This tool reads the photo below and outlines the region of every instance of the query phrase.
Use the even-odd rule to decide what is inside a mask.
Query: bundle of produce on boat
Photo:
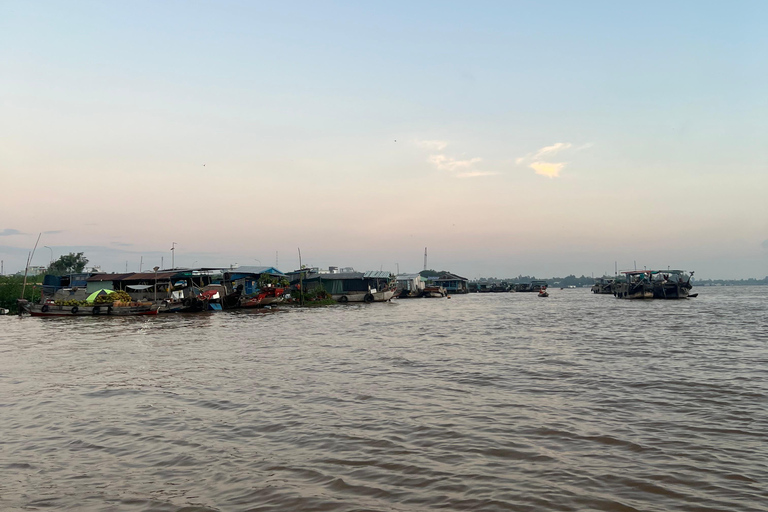
[[[106,294],[96,296],[93,301],[94,304],[110,304],[114,302],[125,302],[130,303],[133,299],[127,292],[120,290],[110,292]]]
[[[83,300],[68,299],[66,300],[62,299],[54,300],[54,304],[58,306],[82,306],[90,304],[87,301]]]

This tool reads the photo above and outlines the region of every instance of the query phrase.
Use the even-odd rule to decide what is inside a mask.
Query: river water
[[[0,510],[153,511],[421,511],[425,510],[540,511],[767,511],[768,500],[768,287],[694,288],[699,298],[680,301],[624,301],[590,294],[587,289],[552,290],[547,300],[530,293],[475,294],[442,299],[412,299],[380,304],[140,318],[0,318]]]

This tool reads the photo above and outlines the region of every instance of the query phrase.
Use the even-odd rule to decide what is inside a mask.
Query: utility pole
[[[300,305],[303,306],[304,304],[304,297],[303,280],[303,276],[304,272],[301,260],[301,255],[300,248],[298,248],[299,266],[300,274],[299,278],[300,278],[299,286],[300,298]]]
[[[427,271],[427,247],[425,247],[424,256],[424,268],[423,270]]]
[[[175,248],[176,242],[172,242],[172,246],[171,250],[172,254],[172,269],[175,269]]]

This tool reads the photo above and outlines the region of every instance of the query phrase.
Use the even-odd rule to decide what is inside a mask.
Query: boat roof
[[[334,280],[372,279],[389,279],[392,275],[386,271],[370,271],[365,273],[361,272],[335,273],[331,274],[322,273],[314,273],[306,275],[303,279],[306,280],[316,280],[316,279],[329,281]]]
[[[689,271],[684,270],[667,269],[663,270],[643,270],[623,271],[620,273],[628,275],[647,274],[679,274],[688,273]]]
[[[282,276],[284,274],[275,267],[267,266],[240,266],[227,271],[228,274],[261,274],[265,273]]]

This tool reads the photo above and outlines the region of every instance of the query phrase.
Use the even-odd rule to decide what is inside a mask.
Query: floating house
[[[399,298],[405,298],[420,297],[425,289],[426,281],[420,274],[400,274],[396,276],[396,293]]]
[[[335,300],[342,303],[351,302],[377,302],[388,301],[395,295],[396,283],[395,276],[387,271],[323,273],[317,273],[305,270],[288,273],[291,278],[291,285],[295,286],[299,285],[304,287],[304,290],[311,290],[320,287]]]
[[[469,292],[469,279],[447,272],[442,274],[438,278],[431,280],[435,285],[444,288],[448,294],[465,294]]]

